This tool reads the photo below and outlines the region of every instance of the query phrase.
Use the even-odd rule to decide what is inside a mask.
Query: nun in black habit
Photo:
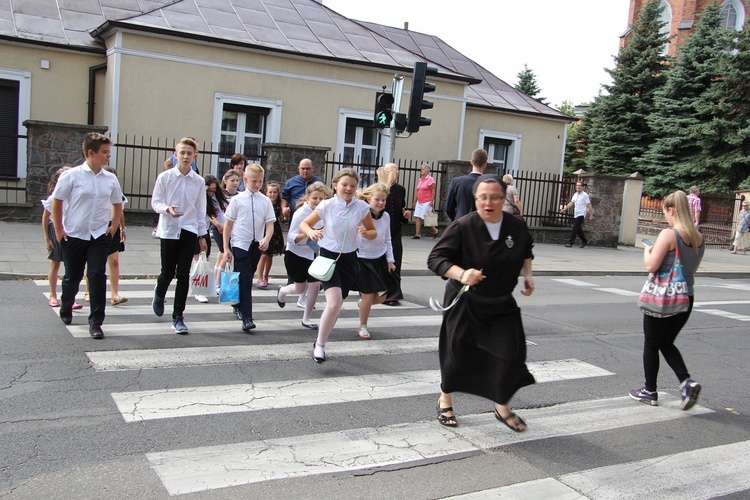
[[[443,425],[456,427],[457,421],[452,406],[452,393],[458,391],[474,394],[493,401],[495,417],[517,433],[526,430],[526,423],[508,407],[508,402],[517,390],[535,382],[526,365],[526,345],[520,310],[512,295],[520,273],[524,278],[523,296],[533,294],[532,255],[533,240],[524,221],[518,217],[504,216],[502,209],[505,199],[506,185],[497,175],[481,175],[473,187],[476,210],[453,222],[445,231],[428,257],[428,268],[448,281],[444,297],[445,305],[451,304],[464,284],[470,286],[453,307],[444,312],[439,341],[439,355],[441,371],[441,394],[437,405],[438,421]]]

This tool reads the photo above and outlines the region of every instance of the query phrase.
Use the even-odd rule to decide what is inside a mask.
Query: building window
[[[19,143],[18,132],[20,86],[19,81],[0,79],[0,177],[11,178],[18,178],[18,147]]]
[[[660,15],[660,21],[663,25],[660,31],[663,35],[669,36],[671,32],[672,14],[671,6],[664,0],[662,0],[659,7],[663,9]],[[669,47],[669,41],[663,46],[662,54],[667,54]]]
[[[344,137],[343,162],[349,164],[353,164],[357,163],[370,165],[374,165],[378,163],[379,143],[379,134],[378,130],[372,126],[372,122],[368,122],[363,120],[349,118],[346,122]]]
[[[486,150],[488,154],[488,162],[494,165],[496,174],[502,175],[506,173],[510,173],[515,174],[519,167],[519,160],[521,145],[521,134],[485,129],[480,129],[479,147]]]
[[[219,148],[219,158],[218,175],[222,176],[229,168],[229,164],[232,154],[241,153],[246,157],[248,163],[261,163],[261,144],[265,142],[266,123],[269,112],[268,108],[261,108],[229,104],[225,104],[222,114]]]
[[[488,162],[496,165],[496,174],[500,175],[504,175],[508,160],[508,154],[509,150],[512,145],[512,141],[503,139],[491,138],[485,138],[484,147],[488,154]]]
[[[742,3],[737,0],[728,0],[723,3],[720,11],[720,15],[722,26],[726,29],[741,31],[744,25],[745,17],[744,7],[743,7]]]
[[[211,162],[211,172],[220,177],[228,168],[231,157],[234,153],[242,153],[247,156],[249,162],[261,163],[261,150],[260,146],[263,142],[278,143],[280,139],[282,100],[252,97],[216,92],[213,118],[212,149],[218,148],[219,154],[212,155]]]

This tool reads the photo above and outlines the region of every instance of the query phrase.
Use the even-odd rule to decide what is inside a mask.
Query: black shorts
[[[108,254],[109,255],[119,252],[123,252],[125,249],[124,243],[120,241],[121,239],[121,230],[119,227],[113,236],[109,247]]]
[[[294,283],[314,282],[319,281],[308,274],[308,269],[312,262],[312,260],[307,259],[296,254],[290,251],[286,251],[284,255],[284,260],[289,280]]]

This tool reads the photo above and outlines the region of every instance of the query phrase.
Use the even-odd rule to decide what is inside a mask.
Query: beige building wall
[[[30,119],[68,123],[87,123],[88,109],[88,80],[90,67],[104,62],[104,57],[81,52],[75,52],[49,48],[0,43],[0,69],[31,72],[31,98]],[[42,60],[49,61],[49,69],[42,69]]]
[[[482,131],[492,133],[499,132],[515,138],[520,144],[515,164],[508,165],[516,170],[561,173],[565,141],[566,122],[555,120],[488,110],[477,108],[467,107],[466,119],[463,138],[462,159],[469,160],[472,151],[478,147],[483,147],[480,143],[480,136]]]
[[[111,55],[108,79],[113,78],[114,59],[119,56],[120,82],[119,112],[111,118],[121,138],[124,134],[176,138],[189,134],[203,141],[210,142],[214,128],[214,113],[217,93],[235,96],[279,101],[281,108],[281,124],[278,138],[269,138],[282,143],[305,144],[328,147],[337,152],[341,133],[340,116],[348,111],[358,112],[371,119],[374,106],[375,93],[385,85],[390,88],[394,72],[373,68],[360,68],[350,65],[227,47],[123,33],[121,56]],[[438,92],[427,97],[435,102],[435,108],[424,113],[433,119],[433,125],[408,139],[398,140],[396,156],[432,160],[456,157],[459,146],[464,84],[447,80],[438,80]],[[408,107],[409,95],[405,92],[401,108],[405,112]],[[407,77],[404,88],[408,91],[412,83]],[[114,36],[107,42],[114,43]]]

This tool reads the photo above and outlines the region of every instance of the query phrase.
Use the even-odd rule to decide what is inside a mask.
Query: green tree
[[[717,86],[721,80],[731,40],[727,31],[721,27],[718,6],[714,3],[704,9],[693,33],[685,42],[669,74],[665,85],[655,94],[654,111],[649,117],[648,123],[657,137],[646,153],[637,163],[647,177],[644,187],[645,194],[660,196],[691,185],[704,186],[714,175],[707,167],[701,143],[704,123],[709,123],[721,118],[723,111],[717,99]]]
[[[589,121],[588,144],[586,158],[587,171],[612,175],[629,175],[637,170],[634,161],[645,153],[656,138],[648,119],[653,110],[655,92],[665,84],[668,58],[665,53],[665,47],[669,39],[663,30],[664,24],[661,20],[661,9],[659,0],[651,0],[645,7],[632,27],[632,34],[625,46],[621,48],[615,60],[615,68],[606,70],[614,82],[610,85],[603,85],[607,93],[598,96],[583,121]]]
[[[575,116],[575,106],[572,101],[568,100],[563,100],[562,104],[556,108],[559,111],[570,116]]]
[[[537,100],[543,104],[546,104],[546,99],[538,96],[542,89],[537,85],[536,76],[532,69],[529,68],[527,64],[524,64],[524,68],[517,74],[518,82],[515,87],[519,91]]]
[[[703,181],[702,187],[705,191],[718,192],[726,192],[750,183],[750,26],[746,26],[732,46],[736,50],[725,59],[727,63],[725,76],[703,94],[695,107],[701,116],[713,116],[712,120],[698,123],[696,136],[703,151],[698,160],[711,175]],[[713,113],[714,106],[718,109],[718,113]]]

